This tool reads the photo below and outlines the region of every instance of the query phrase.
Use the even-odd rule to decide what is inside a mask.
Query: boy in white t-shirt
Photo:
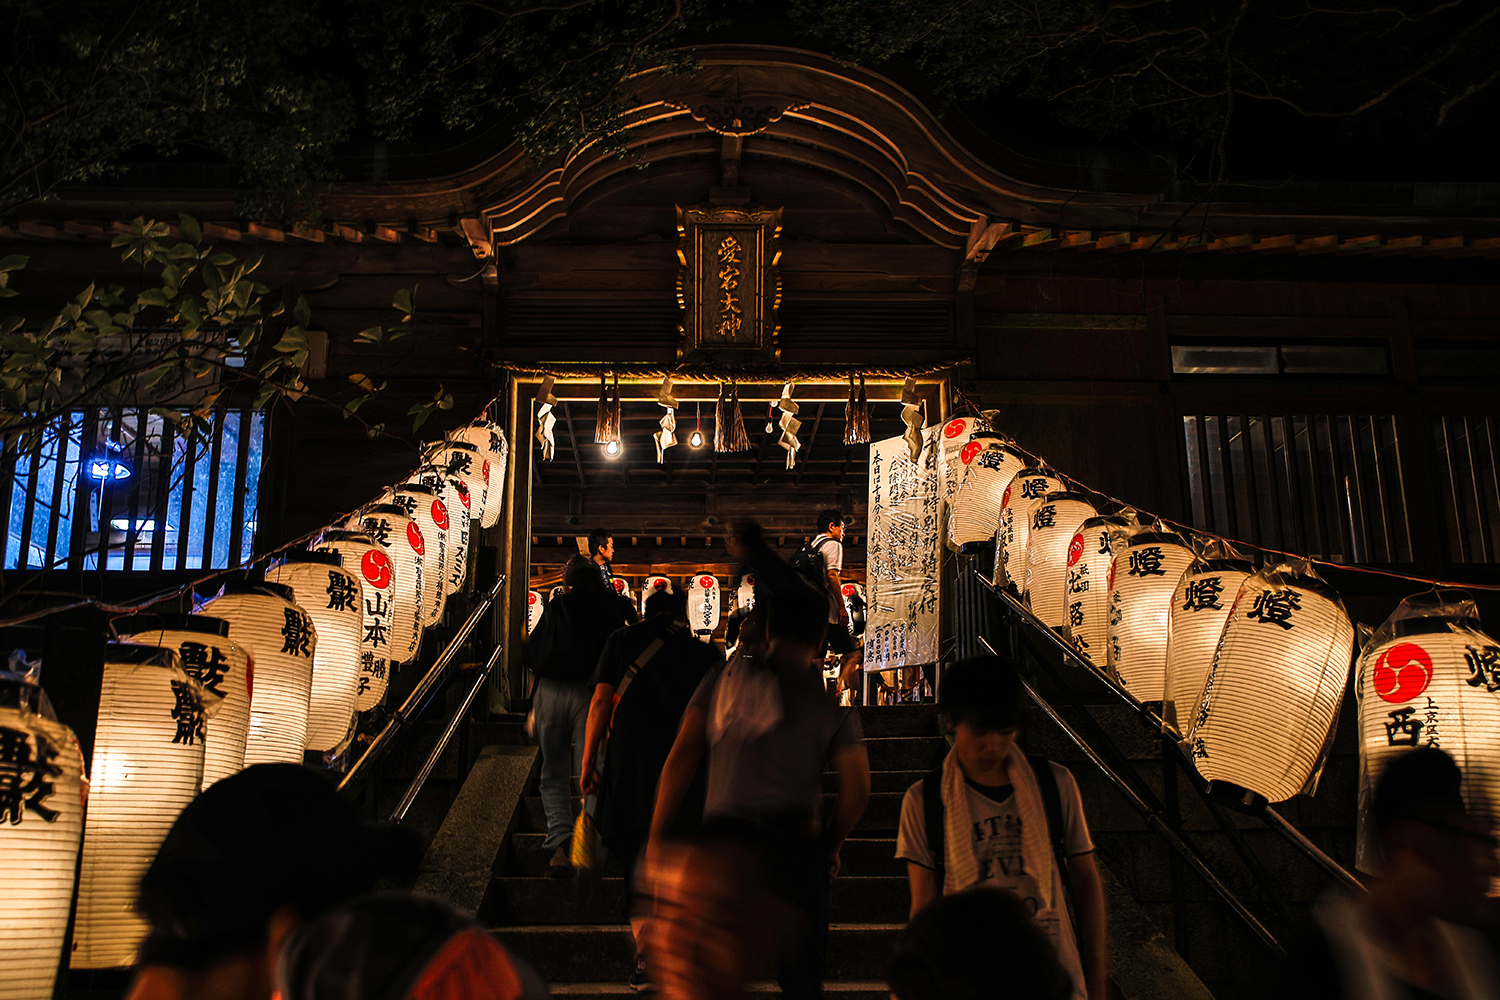
[[[907,861],[912,915],[937,897],[977,886],[1007,890],[1021,899],[1040,928],[1056,946],[1059,961],[1072,979],[1074,1000],[1100,1000],[1108,994],[1105,954],[1106,919],[1103,892],[1076,783],[1065,767],[1022,754],[1016,746],[1021,694],[1021,682],[1013,669],[996,656],[985,656],[953,665],[944,675],[939,692],[940,716],[954,744],[943,766],[909,788],[903,803],[895,856]]]

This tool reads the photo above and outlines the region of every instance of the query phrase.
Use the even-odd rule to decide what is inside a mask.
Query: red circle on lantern
[[[658,579],[652,582],[653,589],[657,591],[664,591],[667,587],[667,581],[662,579]]]
[[[486,484],[488,484],[490,480],[490,464],[487,460],[482,462],[482,477]]]
[[[447,508],[440,499],[434,499],[432,503],[431,510],[432,519],[438,529],[446,531],[449,527],[449,521]]]
[[[383,551],[372,549],[364,554],[361,561],[361,567],[364,578],[378,589],[383,590],[390,586],[393,578],[393,567],[389,557]]]
[[[714,583],[713,577],[704,576],[704,577],[699,578],[699,584],[702,589],[706,590],[712,587]]]
[[[1084,536],[1080,533],[1074,536],[1069,546],[1067,556],[1067,565],[1070,567],[1076,564],[1081,557],[1084,547]]]
[[[470,491],[465,483],[458,481],[455,486],[463,506],[466,510],[470,508]]]
[[[534,605],[537,603],[539,596],[536,592],[532,591],[528,593],[528,605]]]
[[[614,590],[618,593],[623,594],[626,588],[626,582],[620,578],[615,578],[613,581]]]
[[[960,457],[963,464],[968,465],[983,449],[983,443],[978,441],[970,441],[964,445],[960,451]]]
[[[950,421],[944,428],[944,437],[950,439],[956,438],[965,432],[967,424],[965,420],[960,418]]]
[[[854,584],[845,584],[842,588],[843,597],[853,597],[856,593]]]
[[[247,652],[246,679],[247,698],[253,698],[253,687],[254,657]]]
[[[1413,643],[1400,643],[1384,651],[1378,659],[1373,672],[1372,680],[1375,691],[1384,700],[1391,703],[1402,703],[1420,695],[1430,683],[1433,673],[1433,665],[1430,657],[1423,648]]]
[[[424,555],[424,540],[418,524],[414,521],[408,523],[407,532],[407,538],[412,549],[419,555]]]
[[[744,583],[753,587],[755,583],[753,575],[746,575],[743,580]]]
[[[1011,496],[1011,487],[1007,486],[1002,496],[1001,507],[1008,506]]]

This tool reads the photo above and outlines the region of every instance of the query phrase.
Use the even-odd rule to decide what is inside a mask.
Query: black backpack
[[[789,566],[811,586],[821,593],[828,593],[827,573],[820,551],[827,543],[835,540],[831,537],[825,537],[814,546],[811,542],[803,544],[788,560]]]
[[[1075,939],[1079,941],[1074,904],[1074,892],[1067,864],[1065,828],[1058,785],[1049,761],[1039,755],[1025,755],[1036,778],[1048,826],[1048,839],[1052,846],[1056,865],[1061,879],[1068,914],[1074,925]],[[924,776],[922,782],[924,825],[928,847],[941,880],[944,869],[945,833],[945,816],[942,797],[943,768],[940,766]]]

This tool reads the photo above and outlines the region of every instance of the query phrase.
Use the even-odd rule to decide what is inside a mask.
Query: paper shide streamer
[[[925,423],[924,412],[925,403],[917,393],[915,379],[908,377],[905,382],[902,394],[902,419],[907,428],[902,437],[907,444],[911,459],[914,463],[919,462],[923,447],[922,429]]]
[[[600,393],[596,415],[596,443],[603,444],[616,443],[620,442],[621,414],[618,375],[615,374],[612,393],[606,384],[605,377],[600,375]]]
[[[537,426],[535,437],[540,447],[542,460],[549,461],[553,458],[555,450],[554,427],[557,420],[554,411],[558,401],[551,391],[556,379],[548,374],[537,388],[536,400],[539,404],[537,412]]]
[[[715,422],[715,452],[735,452],[748,450],[750,446],[739,402],[737,386],[731,381],[728,394],[721,383],[719,397],[716,405]]]
[[[849,392],[845,436],[845,445],[867,444],[870,440],[870,432],[869,428],[870,412],[864,377],[860,375],[857,390],[855,384],[855,375],[849,374]]]
[[[782,395],[776,406],[782,411],[778,422],[782,432],[778,443],[786,452],[786,469],[795,469],[796,455],[801,443],[795,435],[802,422],[795,416],[799,411],[799,405],[791,398],[793,383],[788,381],[784,386]]]
[[[664,463],[666,450],[674,446],[678,443],[675,433],[676,424],[675,413],[679,404],[673,393],[673,380],[669,374],[663,380],[658,396],[658,404],[666,410],[659,422],[659,429],[654,438],[658,464]]]

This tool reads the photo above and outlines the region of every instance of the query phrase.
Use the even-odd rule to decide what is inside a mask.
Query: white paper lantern
[[[360,673],[355,711],[366,711],[383,701],[393,663],[391,652],[397,583],[395,561],[364,532],[334,529],[323,532],[317,550],[338,552],[345,568],[358,579],[361,588],[362,632],[360,643]]]
[[[230,639],[230,623],[225,619],[201,615],[144,615],[115,621],[114,626],[126,642],[176,649],[183,670],[203,685],[206,710],[204,788],[243,769],[251,706],[252,679],[247,650]]]
[[[643,584],[640,597],[641,613],[645,617],[645,605],[651,594],[659,592],[676,593],[669,577],[657,575],[647,576]]]
[[[488,489],[484,499],[481,526],[487,529],[498,523],[502,511],[504,486],[508,456],[508,445],[501,429],[489,420],[479,420],[454,432],[453,437],[479,447],[482,461],[481,470],[487,465]]]
[[[940,437],[941,451],[939,463],[941,499],[945,510],[950,510],[953,497],[964,475],[967,466],[961,459],[960,454],[969,441],[972,434],[985,428],[982,421],[975,417],[954,417],[944,424]]]
[[[446,595],[445,582],[446,576],[447,530],[439,527],[435,516],[440,510],[443,516],[443,524],[447,523],[446,509],[436,489],[416,483],[407,483],[393,488],[393,503],[401,507],[416,525],[416,532],[411,542],[421,544],[422,567],[418,622],[422,627],[430,627],[441,621],[444,601]]]
[[[467,488],[469,501],[468,514],[471,520],[482,520],[488,485],[487,465],[477,445],[458,439],[450,439],[432,447],[428,457],[431,463],[446,472],[449,477],[459,479]]]
[[[564,585],[560,584],[553,588],[548,597],[548,602],[554,601],[567,592],[567,588]]]
[[[1101,671],[1108,669],[1109,575],[1116,552],[1123,547],[1130,521],[1121,515],[1107,515],[1086,519],[1070,543],[1067,557],[1065,637]]]
[[[295,602],[292,589],[262,580],[226,583],[223,594],[205,604],[204,613],[229,621],[231,634],[249,655],[251,682],[250,715],[243,766],[272,762],[301,763],[306,744],[314,651],[318,641],[317,631],[305,611]]]
[[[842,598],[849,617],[849,623],[848,628],[852,636],[858,637],[863,634],[865,628],[867,607],[863,585],[852,582],[846,582],[841,585]]]
[[[74,879],[83,826],[82,759],[73,731],[41,713],[42,697],[39,687],[23,681],[0,681],[0,773],[3,777],[4,798],[0,800],[0,960],[0,1000],[51,1000],[74,893]]]
[[[1436,746],[1451,756],[1463,773],[1463,795],[1471,816],[1494,816],[1500,800],[1500,643],[1481,631],[1477,608],[1467,594],[1455,590],[1407,597],[1366,643],[1356,669],[1355,692],[1358,706],[1361,774],[1357,867],[1380,875],[1384,864],[1374,848],[1365,805],[1382,770],[1391,757],[1417,746]]]
[[[527,613],[526,626],[528,636],[534,631],[541,618],[544,608],[544,602],[541,593],[535,590],[527,590]]]
[[[1316,575],[1308,562],[1299,561],[1262,569],[1243,583],[1227,621],[1186,744],[1201,775],[1209,781],[1208,793],[1219,801],[1250,807],[1266,802],[1280,802],[1314,786],[1350,673],[1355,631],[1335,591]]]
[[[966,552],[993,539],[998,526],[1005,493],[1012,480],[1027,465],[1026,460],[999,435],[989,431],[979,431],[958,452],[965,473],[953,495],[948,522],[948,543]]]
[[[1061,628],[1067,620],[1067,588],[1068,560],[1072,543],[1084,521],[1097,515],[1097,511],[1086,495],[1077,492],[1062,491],[1049,493],[1029,509],[1030,529],[1028,536],[1025,595],[1032,612],[1048,627]]]
[[[342,558],[335,552],[291,552],[283,554],[284,561],[267,572],[266,579],[292,588],[296,601],[311,619],[317,634],[308,717],[307,749],[324,752],[338,745],[348,732],[353,719],[361,672],[360,641],[364,631],[360,582],[342,566]]]
[[[442,503],[432,506],[433,522],[446,533],[446,543],[443,556],[445,571],[443,590],[445,597],[463,591],[468,569],[468,545],[470,530],[469,512],[472,508],[472,501],[464,481],[428,467],[420,472],[420,482],[438,491]]]
[[[349,529],[363,532],[390,557],[393,567],[393,610],[390,625],[389,657],[393,663],[408,662],[417,655],[423,629],[419,617],[424,582],[424,561],[425,541],[417,524],[408,516],[404,507],[396,504],[377,504],[365,508],[348,521]]]
[[[1212,663],[1215,649],[1239,589],[1253,571],[1252,563],[1241,559],[1216,558],[1196,561],[1180,581],[1173,596],[1169,614],[1163,717],[1166,723],[1181,732],[1185,721],[1178,714],[1187,715],[1198,703]]]
[[[735,611],[748,611],[753,609],[755,603],[754,580],[753,574],[746,574],[741,579],[735,594]]]
[[[1173,594],[1182,578],[1197,557],[1180,536],[1146,527],[1129,533],[1123,548],[1115,555],[1109,577],[1110,602],[1108,652],[1110,669],[1136,699],[1142,702],[1159,702],[1164,698],[1169,616]]]
[[[106,647],[98,720],[94,742],[71,961],[72,968],[97,969],[131,965],[149,927],[133,908],[139,883],[181,810],[198,794],[203,776],[205,720],[201,685],[182,670],[175,650],[114,642]]]
[[[1023,470],[1015,474],[1000,496],[1000,508],[996,528],[996,561],[993,582],[998,588],[1013,583],[1019,593],[1024,584],[1030,526],[1029,509],[1033,503],[1043,498],[1049,493],[1066,491],[1066,484],[1049,469],[1037,467]]]
[[[633,600],[634,596],[626,580],[622,577],[615,576],[612,580],[613,588],[616,594],[627,599]]]
[[[688,622],[695,635],[706,642],[711,641],[712,634],[721,621],[720,590],[717,578],[707,574],[698,574],[691,579],[688,596]]]

